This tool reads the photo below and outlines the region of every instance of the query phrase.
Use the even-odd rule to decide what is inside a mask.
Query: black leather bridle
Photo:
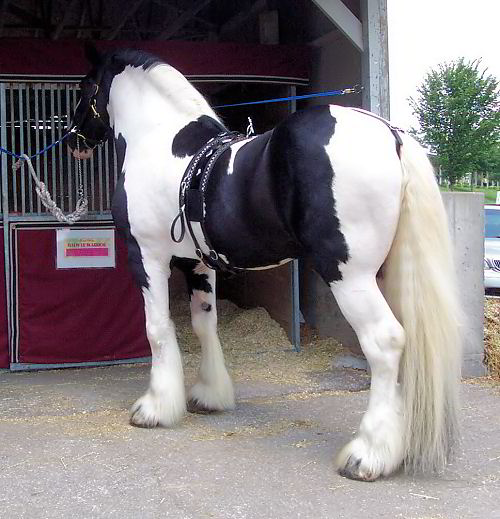
[[[93,119],[98,121],[105,129],[105,133],[101,139],[93,139],[86,136],[76,124],[72,126],[70,132],[75,133],[77,137],[81,139],[86,147],[93,150],[97,146],[103,144],[107,140],[110,129],[109,125],[105,122],[97,109],[97,96],[99,89],[99,83],[94,83],[95,90],[90,100],[88,108],[80,124],[81,126],[91,114]]]

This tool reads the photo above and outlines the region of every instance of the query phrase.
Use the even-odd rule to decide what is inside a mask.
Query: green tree
[[[491,167],[493,155],[500,141],[500,93],[498,80],[485,70],[480,70],[481,60],[467,61],[461,58],[455,61],[439,65],[437,69],[430,71],[417,91],[418,95],[416,99],[410,98],[410,103],[419,123],[419,128],[412,131],[421,142],[437,154],[437,158],[442,174],[452,187],[457,181],[470,172],[484,170],[485,166]]]
[[[490,180],[500,181],[500,143],[497,143],[491,150],[489,153],[485,154],[478,167],[478,171],[485,174],[489,175]]]

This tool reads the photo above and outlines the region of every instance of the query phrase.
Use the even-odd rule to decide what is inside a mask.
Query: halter
[[[208,237],[205,225],[206,208],[205,195],[209,178],[218,159],[232,144],[246,139],[247,137],[237,132],[223,132],[212,138],[194,155],[185,171],[180,184],[179,195],[179,213],[173,221],[171,227],[171,238],[176,243],[180,243],[184,238],[186,225],[195,246],[196,254],[205,265],[214,270],[218,270],[228,273],[236,273],[242,269],[232,266],[215,251]],[[209,250],[207,254],[203,252],[192,228],[192,222],[199,222],[205,242]],[[181,227],[179,236],[175,236],[175,230],[178,222]]]
[[[98,140],[87,137],[78,129],[77,130],[77,125],[74,125],[70,131],[76,133],[77,137],[81,138],[86,147],[93,150],[97,146],[102,144],[107,139],[107,135],[110,129],[108,124],[104,122],[101,115],[97,109],[97,96],[99,89],[99,83],[94,83],[95,91],[91,97],[89,105],[87,111],[82,119],[82,123],[86,120],[89,115],[89,112],[92,112],[92,116],[94,120],[98,120],[105,128],[105,132],[103,138]]]

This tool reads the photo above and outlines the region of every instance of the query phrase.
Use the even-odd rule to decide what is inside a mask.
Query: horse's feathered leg
[[[369,274],[355,273],[353,269],[346,268],[343,280],[332,285],[332,291],[344,315],[355,331],[357,335],[363,351],[371,367],[371,387],[368,409],[363,417],[357,436],[343,448],[337,459],[337,463],[341,474],[354,479],[370,481],[381,475],[388,475],[400,466],[404,455],[403,415],[401,396],[397,381],[398,377],[399,364],[405,341],[405,335],[403,329],[394,316],[379,289],[374,276]]]
[[[183,371],[180,353],[175,333],[174,325],[170,317],[168,293],[168,279],[170,275],[169,263],[143,257],[144,269],[148,279],[148,286],[143,288],[147,336],[151,347],[152,361],[150,384],[146,393],[136,401],[131,410],[130,420],[133,425],[144,427],[154,427],[158,425],[169,426],[178,422],[185,413],[186,409]]]
[[[184,272],[188,286],[190,297],[191,316],[193,329],[201,344],[201,362],[197,381],[189,392],[188,409],[193,412],[207,412],[228,410],[235,407],[233,384],[225,366],[223,354],[217,332],[217,316],[215,286],[216,279],[215,272],[194,260],[177,260],[175,264]]]

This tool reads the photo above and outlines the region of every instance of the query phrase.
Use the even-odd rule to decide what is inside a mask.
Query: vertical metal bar
[[[7,306],[8,340],[11,360],[15,360],[13,357],[13,348],[11,343],[12,331],[12,322],[10,308],[11,308],[10,293],[10,273],[11,269],[10,264],[9,230],[8,189],[7,160],[7,155],[3,152],[0,159],[1,169],[1,181],[2,191],[1,195],[2,203],[3,227],[4,247],[5,277],[5,283]],[[0,81],[0,120],[4,122],[7,120],[6,93],[6,84]],[[5,124],[0,124],[0,144],[3,148],[7,146],[7,130]]]
[[[24,113],[26,104],[24,100],[26,96],[23,97],[23,91],[24,89],[22,84],[18,84],[18,115],[20,128],[19,129],[19,147],[17,152],[25,151],[25,143],[24,120]],[[23,160],[20,170],[14,171],[14,175],[20,175],[23,182],[26,170]],[[13,178],[13,186],[17,186],[17,178]],[[14,193],[14,198],[16,201],[15,206],[17,206],[17,197]],[[11,88],[12,96],[13,94],[13,88]],[[26,133],[26,136],[29,136],[29,133]],[[22,197],[25,194],[21,193]],[[18,211],[15,208],[14,211]]]
[[[113,193],[116,186],[119,172],[118,171],[117,156],[116,149],[114,145],[114,140],[113,142],[113,146],[112,150],[113,154]]]
[[[95,163],[97,159],[95,152],[94,152],[89,163],[90,188],[91,195],[90,196],[89,210],[91,211],[95,210],[95,185],[94,179],[95,167]]]
[[[73,195],[72,188],[73,190],[72,183],[73,185],[72,178],[73,174],[72,170],[77,168],[72,168],[68,173],[68,200],[69,206],[68,211],[72,211],[75,209],[73,205]],[[76,99],[76,86],[72,85],[71,89],[72,99],[72,103],[70,106],[72,107],[71,111],[74,112],[76,105],[77,100]],[[70,159],[72,166],[76,162],[72,159]]]
[[[110,210],[110,170],[109,143],[107,140],[104,145],[105,168],[105,183],[106,203],[106,210]]]
[[[42,114],[42,121],[41,125],[42,129],[42,146],[44,149],[47,145],[47,109],[46,88],[46,84],[42,82],[41,87],[41,92]],[[43,165],[43,176],[45,185],[49,188],[48,177],[48,164],[47,155],[45,154],[41,157],[41,161]],[[45,207],[42,211],[46,212]]]
[[[301,348],[300,339],[300,301],[299,278],[299,263],[296,259],[291,262],[291,286],[292,308],[292,342],[295,350],[299,352]],[[296,111],[296,100],[294,99],[289,102],[289,111],[292,113]],[[296,96],[296,86],[289,86],[289,96]]]
[[[31,124],[32,126],[31,117],[31,100],[30,87],[28,84],[24,84],[25,98],[26,122],[26,131],[27,149],[27,153],[30,157],[32,148],[31,145],[32,131]],[[25,179],[26,177],[24,165],[23,164],[21,171],[21,210],[23,215],[27,214],[26,213],[26,184]],[[33,210],[32,205],[32,193],[30,189],[29,197],[31,204],[31,211]]]
[[[60,194],[60,207],[63,212],[65,211],[64,205],[65,201],[64,191],[63,186],[63,163],[64,143],[60,143],[58,147],[58,159],[59,181],[58,191]],[[57,133],[57,140],[61,139],[63,130],[63,115],[62,104],[61,91],[63,87],[60,83],[56,87],[56,101],[58,118]]]
[[[84,196],[88,198],[89,197],[89,193],[88,172],[89,160],[81,160],[80,162],[83,173],[83,188]],[[92,210],[92,200],[90,200],[89,203],[89,209]],[[75,179],[75,190],[77,187],[77,183]],[[75,201],[76,199],[77,194],[75,195]]]
[[[9,149],[7,130],[5,122],[7,119],[7,99],[8,95],[12,100],[13,93],[9,83],[0,82],[0,146],[4,148]],[[6,192],[4,188],[6,174],[8,171],[8,161],[9,157],[5,153],[0,153],[0,161],[1,185],[2,185],[0,206],[2,210],[2,212],[5,211],[5,203],[4,196]],[[10,120],[14,118],[11,110]]]
[[[55,112],[55,97],[54,90],[57,86],[51,83],[50,88],[50,131],[51,143],[55,142],[56,138],[56,130],[55,126],[58,119]],[[58,192],[57,187],[56,168],[57,160],[56,147],[54,147],[50,150],[51,164],[52,182],[52,186],[50,191],[57,203],[57,196]]]
[[[387,0],[361,0],[359,4],[362,29],[363,52],[361,54],[361,76],[363,88],[362,97],[362,107],[386,119],[390,119],[389,86],[389,74],[387,9]]]
[[[104,190],[103,181],[103,151],[102,146],[99,146],[98,151],[98,194],[99,192],[98,208],[99,214],[102,214],[104,209],[103,206],[103,188]]]
[[[40,133],[39,129],[40,125],[39,95],[39,84],[34,84],[34,101],[35,105],[34,109],[35,119],[34,126],[35,124],[35,150],[39,151],[40,147]],[[30,197],[34,196],[33,195],[33,182],[31,176],[29,176]],[[40,170],[40,158],[39,154],[36,158],[36,171],[39,172]],[[41,203],[39,198],[37,198],[37,208],[36,212],[41,213]]]
[[[12,88],[9,88],[7,93],[9,94],[9,98],[10,118],[11,129],[10,133],[11,137],[10,142],[11,142],[10,147],[13,152],[17,151],[15,146],[16,138],[16,134],[15,130],[16,122],[14,102],[14,93]],[[12,177],[13,206],[13,210],[17,213],[17,183],[16,174],[24,174],[19,170],[17,171],[11,171],[9,172]],[[19,122],[21,129],[20,131],[22,132],[22,122],[21,115],[19,115]],[[19,89],[19,95],[21,92]],[[22,144],[22,137],[21,142]]]
[[[72,157],[70,153],[66,153],[66,163],[67,169],[65,179],[67,184],[63,190],[67,199],[67,210],[71,212],[71,201],[70,186],[72,171]],[[71,96],[70,96],[73,86],[67,84],[65,87],[66,110],[68,114],[72,111],[71,108]]]
[[[297,103],[296,99],[292,99],[289,103],[289,109],[290,113],[292,113],[296,112],[297,107]],[[296,97],[296,86],[292,84],[289,88],[289,97]]]

